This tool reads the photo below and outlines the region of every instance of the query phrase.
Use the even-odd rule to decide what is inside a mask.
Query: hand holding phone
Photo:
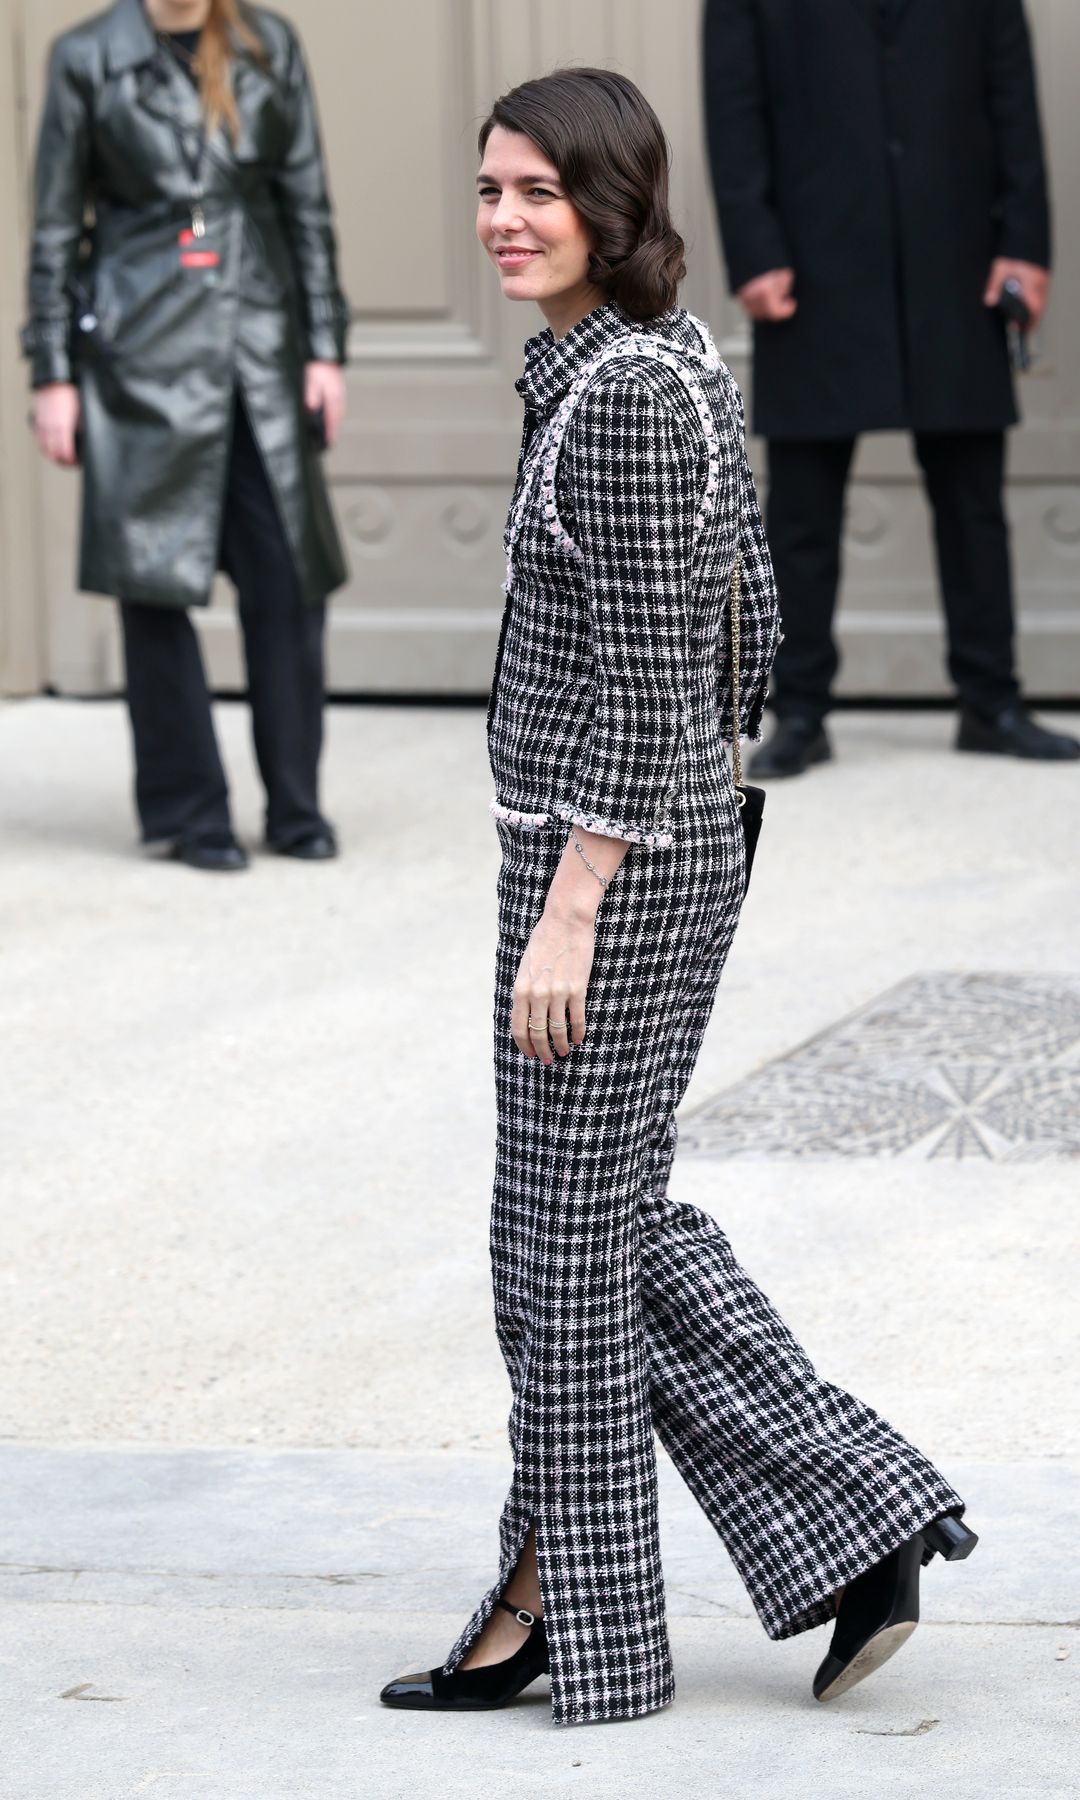
[[[1031,326],[1031,312],[1026,302],[1021,282],[1015,277],[1009,277],[1002,285],[996,309],[1004,318],[1011,366],[1016,372],[1024,372],[1029,368],[1032,360],[1028,336]]]
[[[992,264],[984,296],[984,304],[1000,312],[1005,322],[1008,335],[1010,355],[1014,368],[1024,369],[1030,365],[1031,359],[1028,335],[1038,325],[1046,306],[1050,280],[1048,271],[1040,266],[1017,259],[998,257]]]

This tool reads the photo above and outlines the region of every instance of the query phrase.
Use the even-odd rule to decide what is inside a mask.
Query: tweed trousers
[[[586,1043],[547,1066],[521,1056],[508,1033],[513,982],[566,840],[561,830],[537,835],[502,824],[495,1017],[498,1138],[491,1240],[497,1331],[514,1393],[509,1427],[516,1471],[502,1518],[499,1577],[446,1660],[452,1670],[481,1631],[534,1526],[551,1664],[553,1717],[560,1724],[632,1717],[665,1705],[674,1693],[658,1538],[654,1430],[723,1540],[769,1636],[783,1639],[831,1619],[833,1592],[960,1500],[936,1470],[869,1407],[820,1378],[770,1303],[736,1261],[725,1234],[710,1216],[667,1198],[676,1135],[674,1113],[693,1071],[737,919],[744,870],[741,830],[730,785],[721,817],[682,818],[677,851],[630,850],[599,911]]]

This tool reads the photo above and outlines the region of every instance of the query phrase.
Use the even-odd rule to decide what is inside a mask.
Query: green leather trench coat
[[[313,97],[296,34],[283,18],[258,6],[243,9],[266,50],[261,62],[237,40],[232,77],[241,127],[235,143],[221,127],[204,142],[202,107],[193,83],[156,35],[139,0],[118,0],[108,11],[61,35],[53,46],[37,156],[28,320],[22,335],[34,385],[74,379],[82,394],[83,505],[79,581],[87,591],[167,605],[206,604],[218,562],[234,396],[242,394],[277,504],[306,602],[317,605],[346,578],[344,558],[302,401],[306,360],[344,361],[347,308],[337,280],[335,242]],[[180,233],[190,229],[196,203],[205,217],[205,238],[186,247],[202,253],[183,266]]]

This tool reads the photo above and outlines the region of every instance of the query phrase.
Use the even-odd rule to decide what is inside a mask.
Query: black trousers
[[[291,553],[244,407],[238,396],[224,504],[220,564],[237,588],[256,756],[266,795],[266,835],[275,845],[287,845],[327,828],[317,803],[318,767],[322,742],[324,608],[304,605]],[[186,610],[125,599],[121,604],[129,710],[134,740],[136,804],[144,841],[188,842],[231,834],[227,783],[212,722],[210,698],[196,634]]]
[[[917,434],[913,440],[933,513],[938,570],[948,634],[948,669],[962,704],[990,716],[1019,696],[1014,667],[1012,581],[1003,494],[1005,445],[1004,432]],[[820,720],[826,712],[840,660],[832,629],[840,572],[840,550],[846,486],[856,441],[852,439],[814,441],[770,440],[767,529],[780,599],[784,637],[774,669],[773,705],[778,717]]]

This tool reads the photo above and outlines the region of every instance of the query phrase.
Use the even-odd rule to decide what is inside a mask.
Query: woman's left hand
[[[331,446],[337,441],[346,411],[346,388],[344,372],[340,365],[331,362],[311,361],[304,366],[304,400],[306,409],[312,413],[322,411],[325,421],[327,445]]]

